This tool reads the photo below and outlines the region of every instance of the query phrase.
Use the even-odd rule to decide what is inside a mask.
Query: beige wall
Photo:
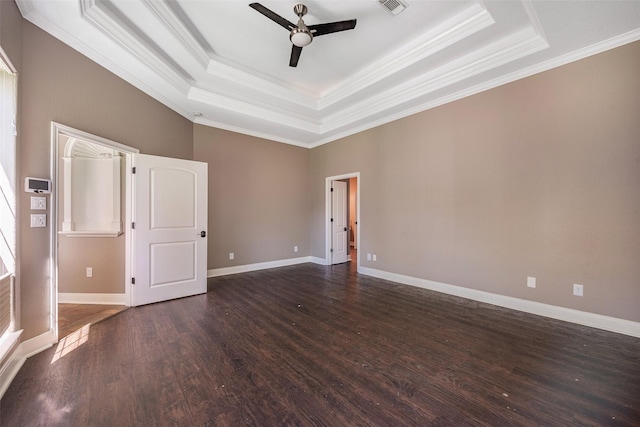
[[[19,183],[26,176],[50,178],[50,129],[52,120],[123,144],[138,148],[144,153],[188,159],[192,157],[193,126],[191,122],[151,98],[98,65],[26,21],[22,21],[22,34],[12,34],[11,37],[22,38],[22,58],[20,106],[21,122],[19,129],[21,136],[20,154],[21,158]],[[28,194],[20,192],[18,202],[23,209],[19,217],[20,229],[20,259],[21,325],[24,329],[23,339],[29,339],[49,330],[49,303],[50,299],[49,280],[49,227],[40,229],[29,228]]]
[[[58,258],[58,291],[62,293],[86,293],[125,294],[124,272],[125,256],[125,238],[124,234],[118,237],[59,237]],[[92,267],[93,278],[86,277],[86,267]]]
[[[208,265],[209,269],[295,258],[309,255],[309,217],[308,190],[309,150],[302,148],[195,124],[194,131],[194,159],[209,163],[209,214]],[[229,252],[234,252],[235,260],[229,260]],[[294,245],[299,247],[298,254],[293,251]]]
[[[361,261],[366,267],[640,322],[640,115],[640,43],[634,43],[319,147],[311,151],[311,255],[324,257],[324,177],[361,171],[361,253],[377,253],[377,262]],[[572,296],[572,283],[584,284],[584,298]],[[537,289],[526,288],[526,276],[537,276]]]

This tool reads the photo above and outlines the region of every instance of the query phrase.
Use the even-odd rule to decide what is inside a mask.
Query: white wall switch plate
[[[367,253],[367,260],[370,261],[371,261],[371,254],[369,253]]]
[[[229,260],[234,260],[235,256],[236,255],[232,252],[230,253],[229,254]]]
[[[298,252],[299,249],[298,246],[294,246],[294,252]]]
[[[373,254],[372,256],[372,260],[375,261],[377,261],[377,257],[376,254]]]
[[[30,217],[30,226],[33,227],[46,227],[46,214],[31,214]]]
[[[34,210],[46,210],[46,197],[40,196],[31,196],[31,209]]]
[[[86,270],[86,277],[90,278],[94,276],[93,275],[92,267],[87,267]]]

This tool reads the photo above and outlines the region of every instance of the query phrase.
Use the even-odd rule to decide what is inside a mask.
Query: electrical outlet
[[[298,250],[298,246],[294,246],[294,252],[296,252],[297,254]]]
[[[229,260],[234,260],[235,256],[236,255],[232,252],[230,253],[229,254]]]
[[[93,275],[92,267],[87,267],[86,270],[86,277],[90,278],[94,276]]]
[[[582,297],[584,295],[583,292],[583,285],[579,284],[573,284],[573,295]]]
[[[527,277],[527,287],[532,288],[536,288],[536,278],[534,277]]]
[[[367,253],[367,257],[366,255],[368,261],[371,261],[372,257],[370,253]]]
[[[46,227],[46,214],[31,214],[30,217],[30,226],[33,227]]]

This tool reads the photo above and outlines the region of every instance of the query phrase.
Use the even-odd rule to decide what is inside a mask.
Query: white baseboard
[[[8,388],[10,384],[22,365],[21,358],[19,355],[19,340],[23,331],[21,330],[7,335],[0,343],[0,353],[3,362],[0,366],[0,400]]]
[[[17,353],[19,353],[19,349],[14,351],[10,357],[5,364],[3,368],[0,372],[0,399],[2,398],[13,380],[26,360],[26,358],[22,357]]]
[[[126,294],[122,293],[123,294],[89,293],[58,293],[58,303],[88,304],[109,305],[126,305]]]
[[[312,257],[299,257],[301,258],[296,258],[281,260],[259,263],[214,269],[208,270],[207,278],[209,278],[227,275],[261,270],[305,263],[312,262]]]
[[[45,333],[25,341],[20,344],[13,352],[0,371],[0,399],[1,399],[27,358],[51,347],[56,341],[55,335],[51,330]]]
[[[309,262],[322,265],[328,265],[328,261],[324,258],[316,257],[308,257],[310,258]]]
[[[640,338],[640,323],[627,320],[536,302],[462,287],[383,271],[359,266],[358,272],[363,274],[403,284],[414,286],[461,297],[533,314],[618,333]]]
[[[32,338],[21,343],[20,348],[20,352],[22,356],[26,359],[47,349],[56,344],[57,340],[54,332],[50,330],[47,332]]]

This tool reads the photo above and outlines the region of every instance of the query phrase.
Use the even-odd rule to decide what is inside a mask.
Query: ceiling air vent
[[[389,11],[394,15],[396,15],[403,11],[407,7],[405,3],[404,3],[399,0],[378,0],[380,4],[381,4]]]

